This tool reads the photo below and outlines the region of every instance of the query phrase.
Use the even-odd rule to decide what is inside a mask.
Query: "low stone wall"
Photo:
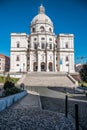
[[[78,87],[78,81],[77,81],[69,74],[66,76],[76,85],[73,87]]]
[[[23,97],[27,94],[27,91],[23,91],[23,92],[16,94],[6,97],[0,99],[0,111],[1,111],[10,106],[15,102],[22,98]]]

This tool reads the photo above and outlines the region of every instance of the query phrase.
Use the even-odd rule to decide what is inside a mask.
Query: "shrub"
[[[21,90],[19,88],[15,87],[14,83],[10,81],[6,81],[3,88],[4,88],[5,92],[4,90],[5,96],[7,96],[21,92]]]
[[[87,82],[87,63],[85,64],[84,64],[82,68],[79,73],[80,73],[80,78],[81,76],[82,81]]]
[[[21,92],[22,91],[18,88],[16,87],[12,87],[14,88],[6,89],[5,92],[5,96],[7,96]]]
[[[6,81],[3,87],[4,89],[4,90],[13,88],[14,87],[15,87],[14,83],[10,81]]]
[[[4,88],[4,92],[5,96],[7,96],[21,92],[21,90],[19,88],[15,87],[15,86],[14,82],[12,78],[10,78],[9,74],[8,74],[5,81],[3,88]]]

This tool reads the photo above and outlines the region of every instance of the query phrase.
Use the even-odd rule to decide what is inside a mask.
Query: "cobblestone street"
[[[65,115],[61,113],[57,113],[50,111],[44,110],[43,111],[40,107],[38,100],[38,96],[37,95],[33,95],[29,94],[22,99],[13,105],[9,108],[8,108],[2,112],[0,112],[0,130],[75,130],[74,122],[73,121],[72,117],[65,118]]]

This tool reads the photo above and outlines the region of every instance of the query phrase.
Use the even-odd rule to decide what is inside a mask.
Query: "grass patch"
[[[5,79],[5,77],[4,76],[0,76],[0,83],[4,83]]]
[[[1,76],[0,77],[0,83],[4,83],[6,78],[7,77]],[[13,82],[15,83],[20,79],[18,78],[12,78],[10,77]]]
[[[83,82],[83,81],[79,83],[80,86],[87,87],[87,82]]]

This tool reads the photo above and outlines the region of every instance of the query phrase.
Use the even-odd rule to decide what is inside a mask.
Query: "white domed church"
[[[11,55],[10,72],[32,72],[36,71],[39,72],[44,71],[49,72],[51,71],[56,72],[60,71],[64,72],[68,72],[73,73],[74,71],[74,35],[72,34],[61,34],[55,35],[54,30],[53,22],[51,20],[45,13],[45,8],[41,5],[39,8],[39,10],[38,15],[35,16],[31,22],[30,27],[30,35],[28,35],[25,33],[11,33]]]

